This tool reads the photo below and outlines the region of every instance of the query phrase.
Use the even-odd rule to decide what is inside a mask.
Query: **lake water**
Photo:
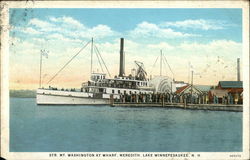
[[[146,107],[144,108],[120,107],[98,106],[49,106],[43,105],[37,106],[34,98],[10,98],[10,151],[15,152],[107,152],[111,151],[116,152],[211,152],[219,152],[242,151],[242,112],[209,111],[157,108]]]

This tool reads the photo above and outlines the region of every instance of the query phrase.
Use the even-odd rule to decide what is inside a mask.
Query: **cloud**
[[[170,50],[174,49],[174,46],[171,45],[165,42],[161,42],[158,44],[151,44],[147,46],[151,48],[158,49]]]
[[[110,37],[115,35],[118,34],[114,31],[108,26],[103,24],[99,24],[95,26],[91,27],[88,27],[81,23],[77,20],[71,17],[67,16],[62,16],[64,17],[57,17],[59,18],[54,17],[50,17],[49,20],[53,23],[62,25],[56,30],[60,33],[69,36],[67,37],[78,38],[82,38],[86,39],[86,38],[90,39],[90,38],[94,37],[97,39],[105,38],[106,37]]]
[[[42,33],[46,36],[52,33],[53,34],[60,34],[65,37],[70,37],[73,39],[78,38],[85,39],[89,39],[93,37],[96,39],[100,39],[117,35],[118,33],[114,31],[108,26],[103,24],[99,24],[95,26],[91,27],[88,27],[83,24],[77,20],[71,17],[67,16],[63,16],[61,17],[50,17],[49,16],[48,21],[41,20],[36,18],[31,19],[28,24],[28,29],[33,31],[31,32],[34,33]],[[24,28],[20,28],[18,29],[26,31],[25,30]]]
[[[129,32],[130,36],[135,37],[142,37],[153,38],[151,37],[160,38],[165,38],[169,39],[178,38],[188,37],[199,36],[199,35],[192,34],[180,32],[175,31],[172,29],[168,28],[164,28],[159,25],[152,23],[150,23],[145,21],[137,25],[135,29]]]
[[[10,37],[9,42],[12,44],[14,44],[10,46],[11,51],[16,51],[18,53],[23,53],[28,54],[32,53],[32,50],[37,48],[39,46],[36,43],[25,40],[19,39],[21,38],[14,37]]]
[[[198,54],[202,54],[227,56],[236,56],[241,54],[242,52],[242,44],[231,40],[214,40],[208,43],[200,43],[196,42],[192,43],[185,42],[180,44],[178,47],[179,50],[182,50],[196,55]]]
[[[66,37],[61,34],[55,33],[48,35],[48,38],[55,41],[55,40],[58,41],[58,40],[62,42],[83,42],[81,40],[77,39],[71,39]]]
[[[223,28],[227,25],[224,21],[212,20],[207,20],[201,19],[195,20],[189,19],[187,20],[181,21],[169,22],[165,22],[160,25],[163,27],[174,27],[186,29],[193,29],[210,30],[214,30],[225,29]]]
[[[89,39],[93,37],[96,39],[114,38],[125,33],[120,33],[113,30],[108,26],[104,24],[97,24],[96,26],[90,27],[86,26],[77,20],[71,17],[67,16],[63,16],[61,17],[48,17],[47,21],[36,18],[30,20],[27,27],[19,27],[19,30],[24,33],[33,34],[43,34],[44,38],[51,37],[50,34],[60,34],[65,37],[73,39]],[[145,40],[151,40],[152,38],[161,39],[170,39],[181,38],[196,37],[200,35],[176,31],[170,28],[167,28],[157,24],[151,23],[145,21],[140,23],[133,29],[127,32],[128,37],[132,39],[137,39],[139,37]]]
[[[44,61],[44,72],[50,76],[57,72],[59,68],[81,49],[91,37],[94,37],[97,46],[112,76],[117,75],[119,67],[119,53],[120,41],[118,37],[122,34],[126,34],[125,44],[126,74],[130,73],[131,69],[135,67],[134,62],[135,60],[143,62],[148,73],[152,70],[152,66],[156,59],[160,54],[160,50],[162,50],[175,74],[177,80],[186,80],[188,60],[190,61],[199,73],[204,73],[202,78],[196,81],[198,83],[214,83],[218,81],[220,77],[219,72],[224,72],[226,78],[230,80],[231,72],[234,74],[233,69],[235,58],[241,56],[242,52],[242,44],[231,40],[215,40],[207,42],[190,42],[188,38],[191,37],[201,36],[180,31],[170,27],[181,27],[187,29],[192,26],[204,30],[220,29],[221,25],[216,27],[219,23],[214,24],[201,20],[191,20],[172,22],[164,25],[151,23],[145,21],[138,24],[133,29],[123,33],[117,32],[107,25],[103,24],[98,24],[94,26],[90,27],[71,17],[63,16],[61,17],[49,17],[47,21],[35,18],[31,19],[27,26],[14,27],[14,31],[19,31],[28,35],[25,39],[17,38],[20,34],[16,34],[16,38],[10,37],[14,45],[11,45],[10,50],[11,57],[10,60],[12,65],[16,63],[24,65],[23,70],[30,66],[35,66],[39,64],[40,50],[45,49],[49,51],[49,58]],[[76,78],[77,72],[72,75],[72,71],[79,70],[84,73],[85,79],[83,80],[88,80],[90,65],[90,44],[63,72],[61,76],[58,80],[63,82],[64,75],[71,75],[72,79]],[[96,55],[94,55],[93,69],[96,71],[99,66],[99,71],[101,70],[98,63]],[[152,74],[157,75],[160,69],[154,67]],[[216,63],[218,55],[222,64]],[[208,62],[211,67],[204,72]],[[33,74],[28,74],[27,79],[32,79]],[[15,74],[16,70],[22,70],[22,67],[18,68],[10,74]],[[179,38],[180,43],[172,42]],[[141,38],[148,41],[140,43]],[[164,73],[171,74],[170,71],[164,70]],[[213,73],[213,70],[218,70],[217,73]],[[224,69],[225,64],[228,68]]]
[[[88,33],[95,36],[96,37],[100,36],[99,37],[113,36],[115,33],[109,26],[100,24],[101,25],[98,25],[94,27],[87,30]]]
[[[28,24],[31,25],[32,25],[38,28],[42,31],[50,31],[54,30],[54,26],[55,28],[56,26],[52,24],[45,21],[40,20],[36,18],[34,18],[30,20]]]
[[[36,30],[30,27],[26,27],[28,28],[22,28],[18,30],[20,31],[27,34],[31,34],[35,35],[42,34],[42,32]]]
[[[85,28],[85,26],[83,24],[76,20],[71,17],[67,16],[62,16],[64,17],[57,17],[59,18],[54,17],[50,17],[49,20],[53,22],[60,23],[64,25],[66,25],[74,28],[81,29]]]

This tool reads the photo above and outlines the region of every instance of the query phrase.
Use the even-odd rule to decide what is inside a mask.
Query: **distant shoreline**
[[[20,98],[36,98],[36,91],[34,90],[10,90],[9,93],[10,98],[11,97]]]

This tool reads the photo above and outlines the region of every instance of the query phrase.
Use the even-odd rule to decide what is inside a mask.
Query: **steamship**
[[[125,74],[125,70],[124,47],[124,40],[122,37],[120,40],[120,63],[119,74],[113,78],[108,78],[107,74],[103,73],[91,72],[91,76],[89,81],[82,83],[82,86],[78,89],[58,89],[53,87],[45,88],[41,87],[37,89],[37,93],[36,100],[37,104],[47,104],[51,105],[62,104],[72,105],[70,104],[88,105],[93,104],[91,105],[104,104],[109,104],[111,99],[114,100],[118,100],[125,94],[129,95],[134,94],[149,94],[154,92],[152,87],[150,87],[149,83],[149,79],[147,79],[147,74],[145,70],[142,62],[134,61],[137,67],[134,71],[134,73],[127,76]],[[92,43],[91,49],[93,52],[93,38]]]

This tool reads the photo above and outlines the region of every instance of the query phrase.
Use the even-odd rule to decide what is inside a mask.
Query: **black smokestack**
[[[237,81],[240,81],[240,58],[237,58]]]
[[[125,66],[124,51],[124,38],[121,38],[120,43],[120,65],[119,76],[121,77],[125,75]]]

